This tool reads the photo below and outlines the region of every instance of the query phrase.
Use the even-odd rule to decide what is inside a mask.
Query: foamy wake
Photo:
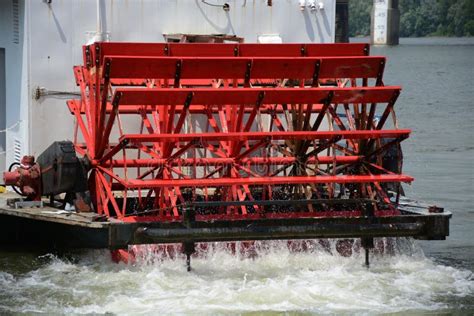
[[[365,314],[443,310],[452,307],[449,303],[459,299],[474,297],[474,280],[472,272],[438,264],[424,256],[420,248],[407,238],[395,241],[389,241],[391,254],[381,253],[372,256],[370,270],[363,265],[363,257],[357,244],[353,245],[352,256],[341,256],[337,250],[337,243],[323,244],[316,242],[304,245],[305,252],[290,251],[286,242],[261,242],[248,253],[232,250],[228,247],[213,245],[192,260],[193,272],[186,272],[184,258],[180,255],[174,259],[156,253],[150,248],[142,247],[135,264],[112,263],[108,251],[92,251],[82,254],[71,260],[51,256],[37,269],[16,277],[8,272],[0,272],[0,312],[87,313],[144,314],[244,314],[254,312],[273,312],[339,314]],[[379,242],[387,244],[387,239]]]

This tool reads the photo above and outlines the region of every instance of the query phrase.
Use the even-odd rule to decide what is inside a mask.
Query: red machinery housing
[[[41,173],[40,166],[35,161],[34,156],[24,156],[19,163],[13,163],[8,170],[3,173],[3,182],[7,185],[12,186],[18,194],[24,196],[33,201],[37,201],[41,200],[42,191],[41,188]],[[14,168],[15,166],[19,167]]]

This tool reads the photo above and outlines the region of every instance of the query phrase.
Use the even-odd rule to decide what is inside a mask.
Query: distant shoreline
[[[466,46],[474,45],[474,37],[446,37],[430,36],[428,37],[402,37],[399,39],[400,45],[468,45]],[[370,37],[350,37],[348,41],[354,43],[361,42],[370,42]]]
[[[456,36],[442,36],[434,35],[436,36],[431,36],[413,37],[399,37],[402,38],[406,39],[411,38],[419,38],[417,39],[425,38],[456,38],[460,39],[465,38],[469,39],[470,38],[474,38],[474,36],[460,36],[462,37]],[[348,37],[351,38],[369,38],[370,36],[371,35],[367,35],[365,36],[358,36]]]

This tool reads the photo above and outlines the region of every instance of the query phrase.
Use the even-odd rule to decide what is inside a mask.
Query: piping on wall
[[[106,30],[106,9],[105,0],[96,0],[96,32],[88,32],[86,33],[90,38],[87,43],[87,46],[95,42],[101,42],[110,40],[110,34]]]
[[[319,10],[323,10],[324,8],[324,4],[322,1],[312,0],[299,0],[299,6],[301,11],[304,11],[306,7],[311,8],[309,9],[313,12]]]

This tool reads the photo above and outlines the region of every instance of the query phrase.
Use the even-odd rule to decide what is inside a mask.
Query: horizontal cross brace
[[[367,236],[374,237],[401,237],[414,236],[420,234],[424,228],[423,223],[389,224],[342,225],[335,224],[328,227],[321,227],[321,225],[293,226],[284,225],[273,227],[261,226],[256,223],[245,227],[235,227],[231,226],[227,227],[211,228],[181,228],[171,229],[149,228],[138,228],[132,238],[130,244],[163,243],[176,243],[185,240],[191,240],[195,242],[206,242],[248,240],[302,239],[327,238],[355,238]]]
[[[237,161],[235,158],[210,158],[190,158],[168,159],[164,158],[160,159],[137,159],[119,160],[105,161],[103,165],[105,167],[148,167],[164,165],[181,166],[195,166],[221,165],[237,163],[244,165],[248,164],[253,165],[286,165],[294,163],[299,160],[295,157],[255,157],[243,158]],[[312,157],[301,163],[309,164],[348,163],[354,163],[362,160],[362,156],[320,156],[316,157]]]
[[[99,46],[100,56],[111,55],[144,56],[178,56],[182,57],[189,56],[214,57],[233,57],[237,56],[246,57],[263,57],[267,56],[280,57],[295,57],[306,56],[310,57],[339,56],[365,56],[369,54],[369,44],[365,43],[347,43],[325,44],[266,44],[264,45],[252,43],[218,44],[220,43],[195,43],[191,44],[185,43],[141,43],[119,42],[100,42],[87,46],[83,46],[84,58],[84,64],[87,64],[86,48],[92,54],[91,59],[95,59],[96,51],[95,46]]]
[[[287,177],[283,176],[269,177],[225,178],[211,178],[189,179],[174,179],[132,180],[124,181],[123,184],[130,189],[140,189],[166,187],[211,187],[251,185],[299,185],[338,183],[362,183],[385,182],[411,182],[415,179],[407,175],[390,174],[386,175],[352,175],[330,176],[295,176]]]
[[[344,238],[377,237],[413,237],[421,239],[445,239],[449,234],[449,221],[452,214],[400,215],[369,217],[360,216],[356,217],[346,216],[317,218],[319,212],[312,212],[312,218],[283,218],[275,219],[271,218],[244,220],[220,220],[198,221],[192,222],[187,225],[182,222],[170,222],[156,221],[152,216],[147,223],[145,218],[136,217],[130,220],[127,216],[122,223],[111,224],[109,235],[109,246],[113,248],[125,247],[131,244],[164,243],[190,241],[198,242],[204,241],[261,240],[281,239]],[[278,216],[293,215],[292,213],[279,213]]]
[[[304,139],[333,139],[339,137],[342,139],[358,139],[381,138],[394,138],[408,136],[412,130],[404,129],[398,130],[371,130],[317,131],[289,131],[281,132],[277,131],[267,132],[239,132],[219,133],[177,134],[127,134],[120,137],[120,142],[127,141],[132,143],[149,142],[167,142],[190,141],[233,141],[256,140],[264,140],[262,139],[275,140]]]
[[[165,109],[169,108],[169,104],[154,105],[120,105],[118,109],[119,114],[134,114],[151,113],[156,110]],[[207,115],[209,112],[215,114],[219,113],[218,107],[211,105],[203,105],[191,104],[187,110],[190,114],[200,114]],[[284,113],[283,105],[270,105],[262,104],[260,108],[260,114],[279,114]],[[81,108],[80,100],[68,100],[67,104],[72,115],[77,110],[81,115],[86,113],[84,109],[76,110]],[[319,113],[322,108],[322,104],[313,104],[311,107],[311,113]],[[244,107],[244,113],[251,113],[256,105],[254,104],[246,104]],[[179,114],[184,110],[184,106],[178,104],[175,108],[175,114]],[[112,104],[109,101],[106,106],[106,114],[110,114],[113,110]],[[304,103],[302,106],[302,110],[306,113],[308,109]]]
[[[283,58],[279,57],[255,57],[251,58],[239,57],[230,58],[226,57],[141,57],[119,56],[105,56],[105,63],[111,63],[110,78],[124,78],[135,79],[142,78],[165,79],[175,79],[179,72],[179,79],[214,79],[218,78],[247,79],[291,78],[298,79],[304,78],[309,79],[314,77],[316,64],[319,62],[318,79],[339,78],[375,78],[381,75],[385,61],[385,57],[370,56],[342,57],[326,57],[322,58],[304,57]]]
[[[192,104],[199,105],[236,105],[245,104],[254,105],[261,94],[263,93],[263,98],[260,104],[323,104],[332,91],[333,95],[330,103],[340,104],[349,103],[388,103],[392,98],[395,93],[399,93],[401,89],[399,86],[388,87],[342,88],[310,88],[300,89],[278,88],[242,88],[238,89],[232,88],[222,88],[218,89],[208,88],[156,89],[138,88],[117,88],[114,95],[120,95],[119,105],[183,105],[191,92],[192,96]]]

